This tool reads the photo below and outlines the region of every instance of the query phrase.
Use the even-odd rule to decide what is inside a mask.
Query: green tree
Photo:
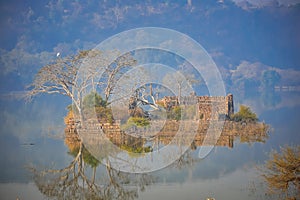
[[[101,107],[105,108],[107,104],[107,101],[103,100],[101,96],[97,93],[95,92],[91,92],[91,93],[85,96],[83,100],[83,108],[88,109],[92,109],[90,108],[94,109],[96,107]]]
[[[250,107],[248,107],[244,105],[240,105],[239,112],[236,113],[231,116],[230,116],[233,121],[240,122],[254,122],[258,121],[258,119],[255,113],[251,111]]]

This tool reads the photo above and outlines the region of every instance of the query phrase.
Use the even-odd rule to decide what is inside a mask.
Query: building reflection
[[[210,134],[209,135],[207,131],[209,127],[209,123],[199,125],[197,132],[193,140],[192,145],[194,149],[204,145],[204,139],[206,145],[222,146],[232,148],[234,147],[234,142],[246,143],[261,142],[265,142],[268,137],[268,125],[261,123],[252,123],[246,124],[238,123],[230,121],[226,121],[224,124],[223,129],[220,135]],[[158,142],[159,142],[165,145],[169,144],[174,137],[176,132],[165,132],[163,131],[158,134]],[[174,125],[169,125],[172,127],[177,127]]]
[[[85,130],[81,130],[82,134],[81,133],[82,138],[86,135],[100,134],[99,129],[101,129],[101,134],[104,133],[105,137],[118,147],[130,149],[133,151],[140,149],[148,151],[146,144],[151,147],[171,144],[184,145],[187,143],[193,143],[194,149],[198,147],[208,145],[221,146],[230,148],[234,148],[234,142],[244,143],[265,142],[268,137],[269,126],[263,123],[244,123],[229,121],[225,121],[219,134],[215,134],[220,127],[208,122],[196,123],[187,124],[179,134],[180,124],[181,123],[174,120],[170,120],[162,125],[147,127],[142,128],[134,127],[129,130],[121,130],[119,123],[111,124],[102,124],[101,127],[91,127]],[[187,133],[191,131],[191,126],[197,126],[195,134]],[[76,134],[73,129],[67,128],[67,132]],[[93,136],[88,143],[93,143],[95,138]],[[184,139],[188,138],[192,136],[192,139],[186,141]],[[210,133],[207,131],[211,129]]]
[[[149,137],[150,132],[144,129],[145,136],[139,135],[126,134],[123,130],[119,129],[115,130],[112,124],[108,125],[102,124],[101,127],[95,127],[84,130],[80,133],[75,129],[73,129],[68,126],[65,131],[65,143],[69,150],[69,153],[73,158],[69,165],[61,169],[45,169],[39,170],[32,168],[34,180],[41,193],[49,198],[60,199],[121,199],[125,200],[130,199],[134,199],[138,197],[138,192],[145,190],[147,186],[154,183],[156,178],[149,174],[133,174],[122,172],[111,167],[108,157],[116,155],[122,150],[132,153],[138,153],[142,155],[147,153],[151,153],[156,147],[168,145],[173,141],[173,144],[182,145],[182,137],[177,138],[177,142],[175,136],[179,127],[177,121],[168,121],[163,127],[155,136]],[[233,148],[235,142],[247,143],[260,142],[265,142],[268,136],[268,126],[261,123],[245,124],[230,122],[225,122],[222,133],[216,141],[213,135],[207,135],[207,131],[209,124],[200,124],[197,130],[197,133],[192,141],[188,150],[177,160],[173,163],[179,168],[185,167],[185,163],[192,163],[194,158],[191,153],[201,146],[206,137],[206,144]],[[109,143],[115,144],[119,149],[110,147]],[[97,153],[93,152],[93,147],[97,147]],[[98,132],[102,129],[101,133]]]

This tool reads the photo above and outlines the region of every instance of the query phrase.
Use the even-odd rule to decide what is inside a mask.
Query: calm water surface
[[[196,150],[189,150],[182,162],[178,162],[158,171],[141,175],[136,175],[121,173],[108,168],[101,164],[95,163],[93,159],[84,160],[84,175],[89,179],[85,183],[85,187],[89,184],[99,185],[101,196],[105,199],[116,199],[118,194],[120,199],[177,199],[204,200],[208,198],[223,199],[264,199],[265,188],[256,167],[264,163],[272,149],[278,150],[280,146],[289,145],[296,145],[300,143],[299,135],[300,123],[299,125],[300,113],[299,94],[282,93],[281,102],[272,107],[265,107],[253,100],[238,100],[234,103],[244,103],[250,106],[258,115],[260,120],[270,125],[271,129],[267,138],[263,138],[262,141],[244,141],[239,137],[234,138],[233,148],[226,146],[216,146],[205,159],[198,159],[198,146]],[[63,180],[71,180],[62,173],[45,173],[43,177],[39,172],[50,169],[54,170],[65,169],[75,160],[77,148],[70,149],[70,145],[65,139],[63,118],[67,111],[64,109],[65,105],[56,104],[52,97],[39,100],[31,104],[25,104],[21,101],[14,101],[5,99],[1,100],[1,141],[0,189],[1,199],[52,199],[41,192],[47,190],[42,186],[46,181],[61,184],[60,188],[67,187],[71,192],[72,183],[63,185]],[[83,193],[75,198],[83,198]]]

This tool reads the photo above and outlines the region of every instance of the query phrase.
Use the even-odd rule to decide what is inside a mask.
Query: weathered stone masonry
[[[163,103],[164,107],[167,108],[173,108],[171,107],[182,105],[182,106],[195,105],[195,102],[196,103],[198,110],[199,118],[202,120],[217,120],[221,118],[222,117],[227,117],[233,114],[234,112],[233,95],[231,94],[226,95],[228,96],[216,96],[212,97],[206,96],[196,96],[192,93],[191,96],[183,97],[182,96],[179,103],[178,97],[174,96],[166,96],[159,102]]]

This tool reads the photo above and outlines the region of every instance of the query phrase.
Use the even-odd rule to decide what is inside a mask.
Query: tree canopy
[[[258,119],[255,113],[251,111],[250,107],[248,107],[244,105],[240,105],[239,110],[240,111],[236,113],[231,116],[230,116],[233,121],[240,122],[254,122],[258,121]]]
[[[300,146],[289,146],[281,148],[281,152],[276,151],[272,152],[269,160],[267,160],[264,166],[261,170],[262,172],[262,176],[267,183],[269,188],[269,193],[283,193],[286,199],[295,199],[300,197],[300,192],[299,194],[300,188]]]
[[[110,96],[113,92],[117,84],[116,84],[118,80],[126,70],[126,68],[130,68],[136,64],[136,60],[129,54],[125,54],[121,55],[118,51],[106,51],[106,52],[98,50],[87,50],[83,51],[79,51],[77,54],[68,56],[63,58],[59,58],[54,61],[53,62],[42,67],[35,76],[34,80],[28,87],[27,98],[30,99],[35,96],[42,93],[52,94],[55,93],[65,95],[71,98],[80,116],[80,121],[83,121],[82,104],[87,95],[92,91],[96,91],[96,87],[100,88],[103,93],[103,101],[100,102],[107,104]],[[109,58],[116,58],[112,63]],[[93,97],[98,98],[98,95]]]
[[[83,98],[83,108],[88,109],[98,107],[106,107],[107,103],[107,101],[103,100],[103,98],[96,92],[92,92],[90,93]]]

